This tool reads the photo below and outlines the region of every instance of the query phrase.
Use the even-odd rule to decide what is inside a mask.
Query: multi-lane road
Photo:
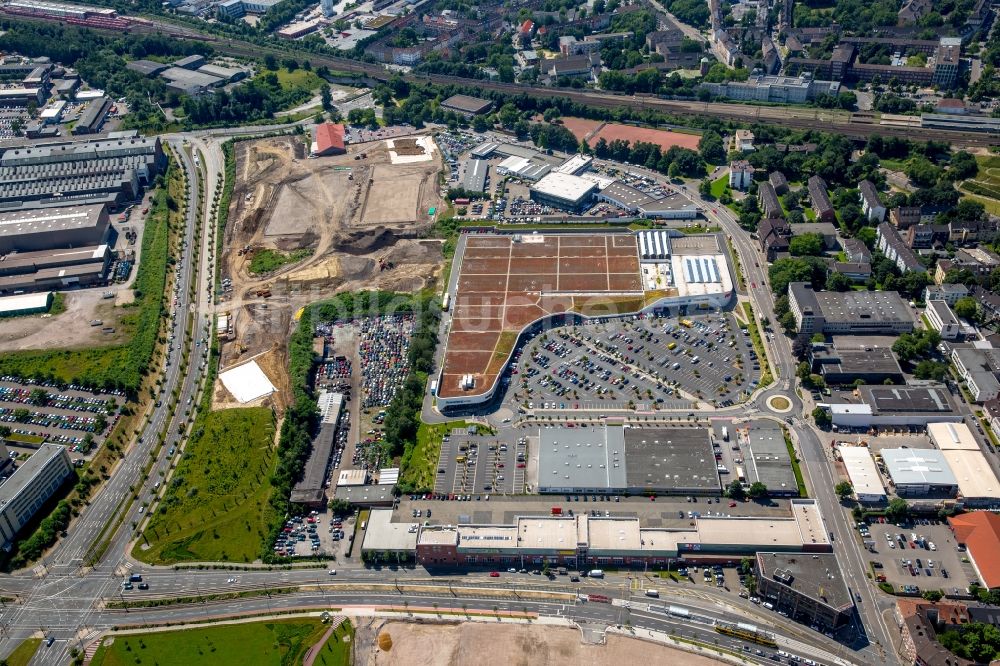
[[[325,570],[225,571],[176,570],[143,566],[127,557],[134,537],[133,527],[146,517],[134,495],[148,502],[159,471],[170,472],[164,449],[157,450],[159,433],[166,431],[168,445],[178,439],[178,428],[188,426],[183,407],[175,409],[170,398],[176,390],[180,407],[197,398],[204,376],[200,371],[202,346],[195,344],[211,328],[214,282],[214,240],[211,207],[216,187],[225,174],[220,142],[233,135],[269,132],[275,128],[255,128],[166,137],[178,164],[189,179],[183,249],[177,263],[177,343],[164,367],[162,401],[152,409],[149,424],[72,527],[69,535],[34,569],[0,579],[0,589],[17,600],[0,607],[0,656],[10,652],[22,639],[40,630],[56,641],[38,652],[34,664],[64,664],[71,648],[83,646],[101,632],[118,625],[185,621],[233,613],[359,605],[438,605],[442,607],[524,610],[600,625],[623,623],[658,631],[674,631],[701,641],[742,649],[740,643],[722,639],[706,624],[669,616],[640,596],[645,580],[633,589],[624,576],[574,586],[564,579],[551,581],[504,575],[499,581],[481,574],[437,575],[421,570],[369,570],[352,561],[338,563],[338,577],[329,577]],[[858,608],[869,643],[850,651],[824,636],[717,590],[690,588],[676,584],[659,585],[664,604],[678,604],[705,618],[734,621],[749,619],[776,631],[780,645],[828,664],[897,662],[884,614],[887,605],[866,581],[863,557],[833,493],[833,474],[815,430],[797,417],[790,423],[809,475],[811,492],[820,502],[850,587],[863,596]],[[299,592],[228,601],[125,610],[107,607],[109,601],[126,599],[120,588],[121,579],[134,571],[142,574],[153,598],[178,598],[254,589],[295,588]],[[720,225],[733,242],[748,284],[763,285],[746,293],[757,313],[773,312],[773,298],[766,286],[765,267],[754,244],[726,209],[704,204],[710,221]],[[792,400],[795,415],[803,409],[793,387],[794,362],[787,339],[777,336],[765,341],[777,382],[734,410],[750,417],[782,418],[767,407],[765,398],[777,392]],[[612,605],[581,602],[574,595],[596,590],[617,600]],[[550,600],[517,597],[525,589],[564,595]],[[153,466],[147,481],[142,480],[153,453]],[[190,341],[183,335],[189,322],[194,326]],[[187,345],[189,363],[182,369],[182,353]],[[128,599],[142,598],[133,590]],[[498,587],[507,595],[498,600]]]

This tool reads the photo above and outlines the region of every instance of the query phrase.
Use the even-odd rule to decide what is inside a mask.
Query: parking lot
[[[19,441],[23,442],[28,452],[44,441],[66,445],[76,454],[98,447],[117,421],[124,398],[121,394],[97,393],[78,387],[60,387],[55,385],[23,383],[13,377],[0,378],[0,421],[12,431],[7,444],[16,450]]]
[[[495,436],[469,434],[465,429],[455,428],[442,442],[434,489],[435,494],[450,495],[480,494],[485,495],[493,494],[500,495],[521,494],[525,493],[525,480],[527,449],[527,437],[510,434],[509,438],[499,438]]]
[[[353,515],[341,519],[326,511],[322,512],[313,511],[309,516],[290,518],[284,526],[282,534],[275,543],[274,550],[278,555],[296,557],[326,556],[341,557],[347,552],[354,532],[355,519]]]
[[[941,590],[948,596],[963,596],[971,582],[978,579],[969,561],[966,553],[960,551],[947,523],[933,519],[921,519],[900,526],[887,522],[882,523],[876,520],[867,526],[869,537],[861,536],[863,530],[859,526],[856,532],[858,537],[869,544],[868,556],[873,565],[876,576],[885,576],[885,580],[898,592],[901,585],[916,586],[920,592],[927,590]]]
[[[673,318],[639,315],[632,317],[551,329],[533,338],[516,353],[511,368],[513,390],[508,398],[523,410],[570,409],[683,409],[702,399],[718,406],[726,406],[739,402],[756,386],[760,366],[748,334],[743,333],[730,313]]]

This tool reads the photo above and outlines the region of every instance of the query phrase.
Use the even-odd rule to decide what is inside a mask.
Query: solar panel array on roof
[[[640,248],[640,259],[647,260],[665,259],[669,257],[671,253],[671,240],[668,232],[661,230],[642,232],[638,233]]]
[[[716,283],[721,281],[718,267],[715,258],[711,257],[702,256],[700,257],[684,257],[683,262],[686,282],[693,284],[696,283]]]

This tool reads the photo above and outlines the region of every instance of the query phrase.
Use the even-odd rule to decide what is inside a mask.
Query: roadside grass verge
[[[758,325],[753,312],[752,305],[746,301],[743,305],[746,315],[748,328],[755,351],[762,362],[762,370],[759,387],[762,388],[766,387],[773,383],[774,379],[771,373],[771,367],[762,340]]]
[[[798,489],[799,497],[804,498],[808,498],[808,492],[801,469],[799,460],[796,454],[794,446],[786,430],[782,427],[785,442],[788,453],[790,457],[792,467]]]
[[[143,662],[165,666],[189,666],[209,663],[215,666],[243,666],[249,662],[257,666],[289,666],[302,663],[307,651],[322,638],[328,627],[318,618],[297,618],[287,620],[208,626],[185,630],[116,636],[112,645],[99,648],[91,662],[93,666],[129,666]],[[347,665],[349,661],[332,661],[332,650],[326,663]]]
[[[273,445],[275,428],[274,417],[269,408],[230,409],[207,413],[197,422],[166,492],[144,533],[150,547],[145,549],[141,542],[134,548],[133,557],[152,564],[168,564],[181,561],[225,561],[246,562],[258,559],[268,528],[267,507],[272,488],[268,480],[273,470],[277,456]]]
[[[35,655],[42,642],[42,638],[28,638],[21,642],[15,650],[6,658],[5,663],[9,666],[27,666]]]

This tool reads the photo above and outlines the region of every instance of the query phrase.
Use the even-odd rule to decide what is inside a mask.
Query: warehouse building
[[[747,468],[747,479],[748,483],[759,482],[765,484],[771,496],[798,496],[799,492],[784,434],[781,427],[768,420],[758,420],[751,424],[747,434],[749,451],[744,462]]]
[[[220,79],[227,83],[234,83],[246,78],[248,74],[246,70],[221,66],[216,64],[206,64],[198,68],[197,71]]]
[[[539,430],[538,489],[540,493],[561,493],[572,492],[614,494],[635,493],[718,494],[722,488],[708,430],[699,428],[625,428],[614,426],[573,430],[556,428]]]
[[[593,200],[593,196],[598,187],[596,182],[577,176],[555,172],[548,174],[531,186],[530,191],[531,200],[547,205],[572,212],[581,212],[587,209]]]
[[[506,524],[465,524],[422,527],[419,531],[416,546],[416,561],[425,566],[539,566],[544,563],[577,568],[644,565],[663,566],[680,562],[736,564],[742,558],[762,550],[801,553],[829,553],[831,546],[821,512],[815,500],[795,499],[791,501],[791,516],[786,518],[742,517],[695,517],[693,526],[676,530],[642,526],[639,518],[591,516],[583,512],[574,516],[521,516]]]
[[[880,503],[886,501],[886,493],[876,466],[867,447],[857,446],[840,446],[839,451],[855,496],[860,503],[865,504]]]
[[[300,504],[312,509],[324,508],[327,501],[326,489],[328,485],[330,462],[334,447],[337,428],[339,423],[344,401],[344,394],[322,391],[317,398],[317,405],[320,416],[319,428],[313,441],[301,478],[294,487],[290,495],[289,502]]]
[[[160,76],[167,81],[167,88],[193,96],[203,94],[226,83],[223,79],[200,71],[174,66],[163,71]]]
[[[941,451],[931,449],[923,450],[904,448],[882,449],[881,454],[896,493],[899,497],[914,498],[932,497],[939,498],[954,498],[958,489],[958,483],[944,456]]]
[[[148,60],[140,59],[126,63],[126,68],[136,72],[144,76],[152,78],[158,75],[170,66],[163,63]]]
[[[378,561],[395,562],[403,562],[411,560],[415,555],[417,544],[419,527],[419,523],[392,523],[393,510],[381,508],[371,510],[367,523],[361,548],[362,560],[366,562]]]
[[[812,371],[822,376],[825,382],[830,385],[852,384],[859,380],[867,384],[904,384],[904,376],[902,370],[891,349],[896,338],[888,336],[834,336],[831,343],[812,344],[810,355]]]
[[[7,317],[27,315],[47,312],[51,306],[53,299],[53,292],[45,292],[34,294],[25,294],[14,296],[0,297],[0,317]]]
[[[0,254],[21,251],[25,252],[48,250],[60,247],[80,247],[101,245],[107,241],[110,233],[110,223],[107,208],[102,204],[88,206],[58,207],[31,210],[20,210],[13,212],[0,212]],[[0,265],[0,274],[4,267]]]
[[[863,385],[858,388],[860,403],[825,403],[821,405],[830,411],[834,428],[867,429],[876,426],[890,426],[908,428],[923,426],[936,421],[957,422],[962,420],[962,416],[957,412],[948,392],[943,386],[899,386]]]
[[[125,137],[39,144],[9,148],[0,157],[0,203],[9,205],[35,202],[42,205],[58,204],[89,203],[113,194],[112,210],[137,200],[141,197],[144,190],[166,166],[166,158],[158,138]]]
[[[18,252],[5,255],[0,261],[0,292],[5,293],[51,289],[57,289],[74,286],[90,286],[104,283],[112,257],[112,253],[108,245],[103,245],[78,248],[48,250],[33,252]]]
[[[0,541],[5,546],[11,543],[18,532],[53,495],[74,472],[65,446],[43,443],[0,487]]]
[[[610,203],[624,210],[631,215],[637,215],[650,219],[695,219],[700,209],[688,200],[676,194],[663,197],[658,199],[640,191],[620,181],[615,181],[594,194],[596,200]]]
[[[757,552],[756,557],[758,596],[773,603],[776,609],[787,611],[792,618],[831,629],[836,629],[850,622],[853,608],[852,595],[840,570],[834,554],[824,554]]]
[[[492,107],[492,101],[465,95],[454,95],[441,102],[442,108],[457,112],[470,117],[488,112]]]
[[[82,113],[74,126],[72,131],[74,135],[94,134],[100,132],[108,113],[111,109],[112,103],[110,99],[106,97],[102,97],[89,103],[85,110]]]
[[[486,160],[480,159],[472,159],[467,164],[463,179],[462,188],[466,191],[472,193],[480,194],[486,192],[489,164]]]
[[[906,303],[898,293],[893,291],[870,292],[864,291],[833,292],[829,291],[816,292],[808,282],[793,282],[788,286],[789,305],[795,319],[798,332],[809,334],[819,333],[834,334],[869,334],[874,333],[897,334],[912,331],[914,327],[913,317]]]
[[[317,156],[325,156],[343,154],[346,152],[346,141],[345,128],[343,124],[335,123],[324,123],[316,126],[315,139],[311,146],[311,154]]]
[[[926,429],[931,440],[942,453],[958,483],[959,503],[969,507],[995,505],[1000,494],[1000,482],[992,470],[973,433],[965,423],[929,423]]]

